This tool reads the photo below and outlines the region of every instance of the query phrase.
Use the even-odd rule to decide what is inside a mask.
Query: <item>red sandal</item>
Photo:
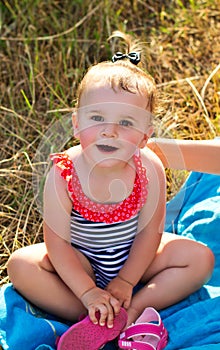
[[[120,334],[120,338],[119,339],[118,344],[121,349],[146,350],[162,350],[167,344],[168,333],[163,324],[160,317],[159,313],[153,308],[148,307],[150,308],[146,308],[142,314],[133,325],[129,326],[124,332]]]

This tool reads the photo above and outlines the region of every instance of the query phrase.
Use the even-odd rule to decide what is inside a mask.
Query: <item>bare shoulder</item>
[[[75,159],[81,154],[82,150],[81,145],[76,145],[78,146],[74,146],[65,151],[73,162],[74,158]]]
[[[146,147],[141,150],[141,157],[143,166],[146,168],[147,174],[149,177],[153,177],[156,175],[160,177],[165,179],[165,172],[164,167],[161,161],[157,155],[147,147]]]
[[[162,233],[164,228],[165,207],[166,203],[166,178],[164,168],[160,160],[151,150],[146,147],[141,152],[142,165],[146,168],[146,173],[148,180],[147,189],[148,193],[146,202],[142,209],[140,213],[139,219],[138,230],[140,231],[144,230],[144,232],[158,232]]]

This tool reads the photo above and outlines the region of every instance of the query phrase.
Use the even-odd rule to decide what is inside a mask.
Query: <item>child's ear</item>
[[[77,138],[79,133],[78,126],[78,119],[77,112],[73,112],[72,115],[72,121],[74,136],[75,137]]]
[[[146,145],[148,141],[148,139],[152,136],[154,129],[153,131],[153,127],[150,127],[144,135],[142,140],[141,141],[139,145],[139,148],[144,148]]]

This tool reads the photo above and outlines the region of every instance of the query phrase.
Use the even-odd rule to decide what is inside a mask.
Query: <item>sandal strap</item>
[[[158,325],[149,323],[141,324],[135,324],[129,327],[123,332],[120,334],[120,338],[119,339],[118,344],[121,349],[125,349],[146,350],[156,350],[156,349],[153,345],[149,343],[144,341],[145,340],[141,341],[140,339],[136,340],[130,340],[130,338],[134,338],[139,336],[143,336],[152,335],[158,338],[158,346],[160,343],[160,349],[161,349],[166,345],[167,341],[167,332],[162,322]]]
[[[125,338],[129,338],[135,336],[150,334],[152,334],[157,336],[160,338],[164,336],[165,330],[163,323],[162,323],[159,325],[147,323],[145,324],[135,324],[129,327],[120,335],[120,339]]]
[[[154,346],[148,343],[145,343],[137,341],[121,340],[121,338],[118,342],[119,348],[124,349],[130,349],[141,350],[156,350]]]

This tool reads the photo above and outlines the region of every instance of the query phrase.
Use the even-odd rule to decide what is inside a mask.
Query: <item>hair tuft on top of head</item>
[[[112,51],[114,55],[117,51],[122,51],[122,53],[128,54],[132,52],[136,52],[141,54],[141,61],[138,65],[146,69],[145,58],[146,60],[146,43],[142,42],[131,35],[118,30],[113,32],[111,36],[107,39],[111,41]],[[117,38],[123,40],[118,40],[120,41],[116,43]]]

